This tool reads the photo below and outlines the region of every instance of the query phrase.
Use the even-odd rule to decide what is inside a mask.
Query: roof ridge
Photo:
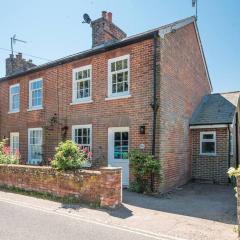
[[[236,91],[222,92],[209,94],[208,95],[224,94],[236,93],[240,93],[240,90]]]

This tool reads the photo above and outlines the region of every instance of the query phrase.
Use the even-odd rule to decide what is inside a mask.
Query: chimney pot
[[[102,11],[102,17],[105,19],[107,19],[107,12],[106,11]]]
[[[22,59],[22,53],[18,53],[16,56],[17,59]]]
[[[111,22],[112,22],[112,13],[110,12],[108,12],[107,16],[108,14],[108,21]]]
[[[16,58],[14,55],[10,54],[10,57],[6,59],[6,76],[8,76],[17,73],[21,72],[26,71],[26,70],[36,66],[36,65],[32,63],[32,60],[28,60],[28,61],[22,57],[22,53],[18,53],[17,55],[16,53]]]
[[[123,31],[117,26],[112,22],[112,12],[102,11],[102,17],[95,20],[91,22],[92,32],[92,47],[95,47],[99,45],[104,44],[108,42],[120,40],[126,37],[127,36],[125,32]]]

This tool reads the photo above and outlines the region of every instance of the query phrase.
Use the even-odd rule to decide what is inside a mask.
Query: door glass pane
[[[114,158],[117,159],[128,159],[128,132],[115,132],[114,135]]]

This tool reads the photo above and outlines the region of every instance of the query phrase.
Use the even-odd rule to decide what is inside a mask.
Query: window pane
[[[112,88],[112,92],[115,93],[116,93],[116,84],[113,84]]]
[[[117,92],[123,92],[123,83],[118,83],[117,86]]]
[[[115,84],[116,82],[116,74],[113,74],[112,77],[112,83]]]
[[[215,153],[215,143],[213,142],[203,142],[202,145],[202,153]]]
[[[116,63],[116,70],[122,70],[123,66],[123,64],[122,60],[118,61]]]
[[[111,63],[111,71],[114,72],[115,70],[115,62]]]
[[[123,80],[123,73],[118,73],[117,76],[117,80],[118,82],[122,82]]]
[[[12,98],[12,110],[20,109],[19,108],[19,94],[15,95],[13,95]]]
[[[123,62],[124,68],[123,66],[124,69],[128,68],[128,60],[126,59],[124,59],[124,64]]]
[[[214,139],[214,135],[212,134],[203,134],[203,139]]]
[[[128,141],[128,132],[122,132],[122,140]]]
[[[115,132],[115,138],[113,139],[117,140],[121,140],[121,133],[119,132]]]
[[[88,74],[87,76],[87,70],[84,70],[83,73],[83,78],[87,78]]]
[[[19,90],[19,86],[14,86],[16,87],[12,87],[11,90],[11,94],[18,94],[20,89]]]

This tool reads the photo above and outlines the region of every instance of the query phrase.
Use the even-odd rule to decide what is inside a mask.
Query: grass
[[[57,196],[53,194],[44,192],[40,192],[31,190],[27,190],[12,186],[2,185],[0,187],[0,191],[9,192],[23,195],[37,198],[47,200],[58,202],[64,204],[70,205],[74,205],[87,204],[89,207],[94,208],[98,208],[100,207],[100,203],[87,203],[82,201],[78,198],[74,196],[67,196],[63,197]]]

